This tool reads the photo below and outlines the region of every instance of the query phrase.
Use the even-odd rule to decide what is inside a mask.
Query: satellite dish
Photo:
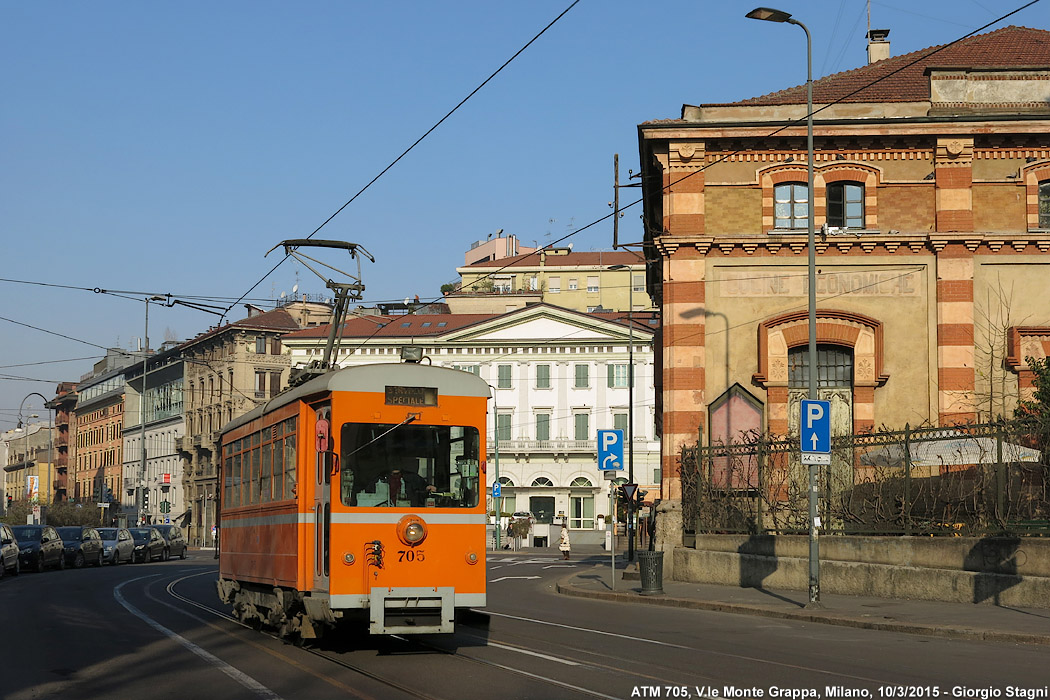
[[[407,296],[404,300],[404,304],[407,305],[411,302],[411,299],[408,297]]]
[[[286,296],[286,292],[282,291],[279,296],[280,299],[284,299]]]
[[[297,283],[293,286],[292,291],[292,293],[295,294],[299,291],[298,290],[299,287]]]

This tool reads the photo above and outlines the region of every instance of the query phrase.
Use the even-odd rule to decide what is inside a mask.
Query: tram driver
[[[436,491],[436,487],[428,482],[418,474],[418,462],[414,459],[408,459],[377,480],[387,484],[389,491],[389,505],[396,507],[398,500],[407,500],[411,507],[421,507],[425,504],[428,494]]]

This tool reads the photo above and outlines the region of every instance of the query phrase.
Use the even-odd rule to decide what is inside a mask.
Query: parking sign
[[[825,465],[830,464],[831,441],[830,436],[830,402],[819,400],[802,400],[801,405],[801,448],[802,464],[810,464]]]
[[[624,439],[623,430],[619,429],[597,430],[598,440],[598,468],[603,471],[622,470],[624,462]]]

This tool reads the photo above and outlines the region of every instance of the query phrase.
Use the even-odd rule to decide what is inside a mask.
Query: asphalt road
[[[1040,647],[949,640],[720,613],[598,601],[560,596],[554,592],[557,580],[571,572],[589,571],[597,560],[564,562],[554,557],[499,553],[489,557],[489,607],[463,621],[455,635],[414,639],[350,637],[328,640],[312,650],[292,646],[232,621],[214,593],[215,561],[208,552],[180,561],[5,577],[0,583],[0,697],[16,700],[59,697],[65,700],[106,697],[177,698],[417,698],[458,699],[696,697],[828,698],[841,697],[1047,698],[1046,650]]]

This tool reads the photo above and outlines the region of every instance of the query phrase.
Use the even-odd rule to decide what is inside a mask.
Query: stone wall
[[[828,593],[1050,608],[1050,538],[965,538],[828,536],[819,540],[821,590]],[[802,536],[765,536],[701,535],[696,537],[696,549],[674,546],[665,573],[668,579],[750,587],[807,590],[809,571],[808,537]]]

